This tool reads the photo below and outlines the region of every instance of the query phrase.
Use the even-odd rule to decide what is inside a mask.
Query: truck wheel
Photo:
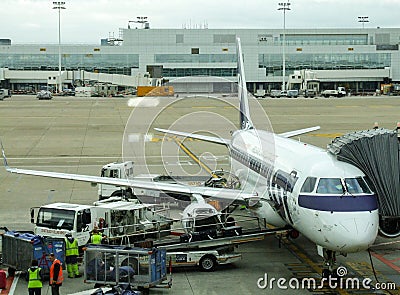
[[[214,256],[210,255],[206,255],[200,259],[199,265],[202,270],[205,271],[209,272],[214,271],[214,270],[216,266],[216,259]]]

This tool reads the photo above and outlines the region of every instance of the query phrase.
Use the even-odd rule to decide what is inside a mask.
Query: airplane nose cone
[[[378,230],[378,214],[369,217],[373,218],[350,218],[342,220],[339,224],[339,229],[341,240],[340,242],[338,238],[337,247],[338,245],[340,251],[347,252],[356,252],[361,251],[366,249],[373,244],[376,238]]]

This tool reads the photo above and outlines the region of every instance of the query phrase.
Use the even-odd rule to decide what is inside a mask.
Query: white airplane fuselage
[[[360,183],[365,176],[359,169],[354,166],[338,160],[323,149],[298,141],[282,137],[272,132],[249,129],[234,132],[229,149],[231,157],[233,172],[241,179],[243,191],[255,193],[260,197],[262,206],[254,210],[259,217],[265,218],[268,223],[277,226],[289,225],[303,234],[309,239],[323,248],[344,253],[356,252],[367,249],[376,239],[379,221],[376,195],[367,189],[363,192],[352,193],[346,190],[340,193],[333,193],[319,192],[320,188],[317,182],[322,178],[326,180],[334,179],[343,183],[343,188],[347,187],[346,182],[350,182],[357,178]],[[314,186],[307,189],[301,189],[307,178],[315,179]]]

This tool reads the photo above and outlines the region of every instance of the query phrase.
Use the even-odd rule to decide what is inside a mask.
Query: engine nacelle
[[[400,236],[400,217],[384,217],[380,216],[379,221],[379,234],[387,238],[395,238]]]

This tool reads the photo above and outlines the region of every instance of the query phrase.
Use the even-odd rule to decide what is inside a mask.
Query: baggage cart
[[[56,258],[60,260],[64,269],[65,269],[64,259],[65,255],[65,246],[64,239],[56,238],[46,238],[29,233],[22,233],[14,231],[7,231],[2,236],[2,259],[3,265],[8,266],[8,272],[9,276],[14,276],[15,271],[19,271],[26,272],[31,265],[32,260],[34,259],[38,260],[39,265],[42,269],[45,277],[49,275],[49,270],[52,263],[49,258],[49,253],[54,253]]]
[[[84,252],[84,280],[88,283],[95,283],[96,286],[104,285],[113,286],[123,284],[129,284],[132,288],[141,289],[147,289],[155,287],[165,287],[167,288],[171,286],[171,282],[167,282],[167,262],[165,249],[149,248],[134,248],[123,246],[89,245]]]

